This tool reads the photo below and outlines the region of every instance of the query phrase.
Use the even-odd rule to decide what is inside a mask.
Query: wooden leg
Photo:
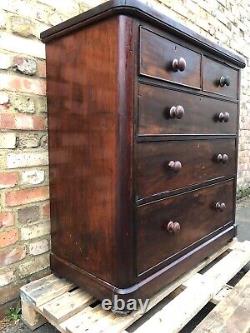
[[[27,299],[24,294],[21,294],[22,314],[22,319],[25,324],[32,330],[34,330],[39,327],[43,325],[46,321],[46,320],[41,314],[37,312]]]

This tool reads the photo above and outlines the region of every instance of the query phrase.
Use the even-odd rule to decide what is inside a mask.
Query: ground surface
[[[237,207],[236,220],[238,224],[238,239],[242,241],[245,240],[250,240],[250,198],[246,198],[238,202]],[[31,333],[32,331],[27,328],[21,321],[16,322],[18,323],[9,322],[5,320],[5,321],[0,322],[0,331],[3,333]],[[59,332],[48,324],[46,324],[36,330],[35,333],[54,333]],[[192,331],[191,327],[195,326],[191,323],[192,324],[187,326],[182,332],[188,333]],[[206,309],[204,309],[204,312],[209,311]],[[249,265],[248,264],[250,270],[250,263]]]

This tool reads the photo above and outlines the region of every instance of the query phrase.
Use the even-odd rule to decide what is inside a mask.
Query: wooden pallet
[[[104,311],[92,296],[83,290],[75,287],[72,283],[52,275],[30,283],[21,288],[22,314],[23,321],[32,329],[39,327],[47,320],[62,333],[82,333],[86,332],[97,333],[106,332],[110,333],[125,332],[131,325],[139,320],[140,326],[134,329],[136,333],[145,333],[154,331],[172,333],[180,331],[209,301],[219,303],[207,318],[213,330],[207,330],[200,324],[196,329],[195,333],[208,332],[218,333],[223,331],[216,331],[216,316],[221,318],[219,314],[213,315],[215,309],[225,308],[224,301],[230,302],[228,294],[233,295],[237,293],[241,307],[237,308],[239,312],[246,303],[243,296],[238,296],[245,290],[248,297],[247,303],[249,313],[250,309],[249,291],[250,287],[250,274],[246,275],[234,289],[226,284],[250,261],[250,242],[240,242],[234,241],[206,259],[195,268],[169,285],[151,299],[147,310],[152,312],[159,306],[159,302],[164,303],[160,310],[153,314],[148,320],[142,320],[151,313],[145,315],[137,311],[125,316],[119,316],[108,311]],[[226,326],[226,320],[234,311],[236,301],[231,301],[230,308],[223,316],[223,325]],[[225,332],[236,333],[233,329]]]

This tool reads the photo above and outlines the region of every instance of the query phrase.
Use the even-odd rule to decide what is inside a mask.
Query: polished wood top
[[[241,56],[216,44],[201,36],[197,33],[179,23],[157,10],[152,8],[138,0],[112,0],[107,2],[74,17],[51,28],[41,33],[41,38],[44,43],[67,34],[73,31],[81,29],[83,27],[101,20],[108,17],[121,14],[138,18],[154,24],[178,36],[180,36],[191,43],[211,52],[216,55],[229,61],[241,68],[244,68],[246,64],[245,59]]]

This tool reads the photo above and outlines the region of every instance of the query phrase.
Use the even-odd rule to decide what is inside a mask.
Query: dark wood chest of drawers
[[[49,120],[49,147],[52,242],[51,265],[54,272],[71,280],[101,299],[117,295],[122,298],[148,298],[209,255],[224,245],[236,235],[235,214],[235,198],[237,163],[240,69],[246,65],[241,57],[212,43],[163,15],[136,1],[111,1],[48,30],[40,35],[46,44],[47,62],[47,85]]]

